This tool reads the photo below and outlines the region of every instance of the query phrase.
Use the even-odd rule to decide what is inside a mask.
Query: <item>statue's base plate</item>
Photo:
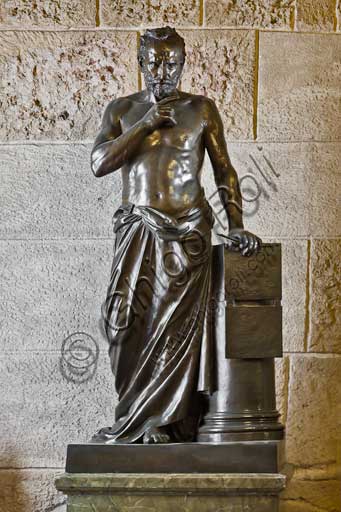
[[[280,462],[282,450],[281,442],[275,441],[245,441],[245,442],[207,443],[182,443],[149,445],[137,444],[116,444],[112,445],[98,444],[68,444],[66,468],[66,473],[277,473],[280,468]]]

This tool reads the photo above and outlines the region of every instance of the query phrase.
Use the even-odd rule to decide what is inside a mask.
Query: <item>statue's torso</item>
[[[123,203],[129,202],[139,205],[151,206],[171,214],[176,214],[196,205],[199,201],[203,193],[200,181],[200,177],[205,151],[204,137],[205,115],[205,103],[202,97],[187,94],[170,103],[175,112],[176,126],[170,127],[164,126],[152,133],[143,140],[135,157],[122,168],[123,188]],[[151,108],[152,104],[130,100],[126,112],[121,119],[121,128],[124,133],[140,119]]]

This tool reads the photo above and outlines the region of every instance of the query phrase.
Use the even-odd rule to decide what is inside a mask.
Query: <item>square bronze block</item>
[[[227,306],[226,323],[226,358],[265,358],[282,357],[282,307],[279,305],[229,305]]]
[[[276,300],[281,300],[282,295],[281,276],[281,244],[263,244],[261,250],[256,254],[249,257],[242,257],[239,252],[224,250],[225,290],[227,301],[253,301]]]

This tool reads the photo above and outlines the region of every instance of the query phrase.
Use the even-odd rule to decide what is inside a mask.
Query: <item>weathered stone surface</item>
[[[105,25],[117,27],[141,27],[150,26],[154,27],[168,24],[172,26],[198,26],[200,21],[200,4],[199,0],[149,0],[145,2],[141,2],[120,0],[101,0],[101,23]]]
[[[118,96],[123,96],[137,89],[136,34],[131,32],[86,31],[64,32],[34,32],[0,32],[0,73],[4,80],[0,103],[0,140],[11,140],[35,139],[40,140],[56,139],[71,140],[93,138],[98,130],[102,113],[107,103]]]
[[[205,18],[207,26],[230,27],[252,27],[284,29],[290,30],[291,26],[291,20],[294,14],[294,0],[262,0],[258,1],[240,0],[206,0],[205,7]]]
[[[0,446],[1,452],[0,467],[8,468],[35,467],[64,467],[65,463],[67,444],[73,442],[87,442],[98,429],[114,423],[114,408],[117,404],[113,379],[110,371],[110,364],[106,351],[100,352],[97,363],[87,369],[82,376],[74,371],[73,365],[77,366],[82,354],[67,355],[68,367],[61,362],[60,340],[56,340],[55,349],[48,351],[20,350],[17,344],[13,353],[2,353],[0,359],[0,383],[3,395],[3,410],[0,420]],[[85,344],[87,340],[83,337],[84,346],[90,350],[93,346]]]
[[[282,275],[283,297],[282,301],[283,307],[283,350],[286,352],[304,352],[305,325],[307,301],[306,287],[307,269],[307,242],[303,240],[281,240],[282,248]]]
[[[137,474],[118,473],[114,474],[73,474],[69,473],[59,476],[57,482],[58,489],[73,491],[86,489],[90,492],[97,492],[103,490],[109,490],[118,493],[123,489],[130,488],[133,495],[142,491],[152,495],[160,489],[166,494],[171,494],[177,491],[193,491],[193,494],[200,494],[201,492],[216,491],[217,494],[226,495],[240,491],[241,495],[252,491],[259,490],[265,494],[270,493],[275,494],[283,489],[286,479],[284,475],[276,473],[248,473],[244,474],[228,473],[208,473],[204,474],[188,473],[175,473],[171,474],[159,473],[150,474],[146,472]]]
[[[244,219],[247,228],[256,232],[261,236],[284,238],[316,236],[333,237],[339,232],[340,222],[338,212],[338,191],[341,185],[339,166],[340,143],[334,143],[286,143],[229,143],[228,148],[232,162],[240,178],[243,199]],[[216,192],[211,166],[207,157],[205,164],[205,171],[203,177],[208,198]],[[210,199],[216,213],[221,210],[217,194]],[[226,229],[227,225],[223,215],[219,213],[220,231]]]
[[[243,200],[244,222],[247,229],[255,232],[260,236],[272,236],[276,238],[284,237],[307,236],[310,231],[310,219],[311,201],[310,184],[307,179],[310,167],[310,156],[311,148],[303,144],[281,144],[229,143],[228,148],[231,160],[239,176]],[[207,158],[205,168],[205,180],[208,184],[209,196],[214,193],[215,189],[212,170]],[[219,211],[217,194],[211,201],[215,211]],[[227,225],[219,214],[219,221],[221,221],[221,229],[226,229]]]
[[[0,470],[0,486],[1,490],[0,497],[0,510],[4,512],[66,512],[66,497],[55,489],[54,482],[55,478],[62,472],[45,469],[41,470],[28,469],[30,470]],[[7,462],[11,465],[15,465],[17,462],[15,456]]]
[[[309,140],[326,141],[341,140],[341,119],[339,115],[341,104],[340,78],[341,58],[341,38],[335,34],[314,34],[276,33],[260,32],[258,127],[258,139],[263,140],[294,140],[298,141]]]
[[[90,168],[90,155],[91,145],[40,145],[0,145],[1,202],[0,217],[0,237],[13,239],[36,238],[82,238],[105,237],[114,238],[112,216],[121,203],[121,172],[114,173],[104,179],[95,178]]]
[[[276,388],[276,404],[278,412],[281,413],[280,422],[285,425],[287,413],[288,390],[289,374],[289,359],[286,355],[282,358],[275,359]]]
[[[186,63],[181,83],[182,89],[197,94],[207,95],[215,100],[223,119],[225,129],[228,139],[253,139],[253,104],[255,57],[255,37],[252,32],[239,30],[226,31],[222,30],[207,30],[203,31],[181,31],[186,43]]]
[[[60,350],[63,340],[72,333],[81,331],[90,334],[106,351],[107,347],[102,331],[101,304],[105,301],[107,286],[109,281],[113,250],[113,242],[100,240],[71,241],[16,241],[0,243],[1,290],[0,313],[0,337],[3,351],[16,353],[20,350]]]
[[[296,0],[296,29],[300,31],[308,30],[311,31],[334,31],[334,26],[336,13],[335,8],[336,0]]]
[[[311,355],[297,356],[291,355],[289,389],[288,412],[286,426],[287,435],[286,442],[286,459],[289,464],[307,467],[315,465],[332,464],[336,462],[337,452],[337,440],[340,440],[341,424],[341,389],[340,385],[341,363],[341,356],[315,356]]]
[[[196,474],[149,475],[143,474],[137,475],[111,474],[76,475],[69,474],[57,479],[57,487],[67,493],[70,492],[70,504],[73,511],[91,512],[95,510],[99,512],[105,512],[113,509],[118,512],[141,509],[150,512],[195,512],[199,510],[203,512],[240,512],[244,511],[261,512],[272,512],[277,509],[278,494],[285,484],[285,477],[281,475],[263,475],[249,474],[245,475],[219,474]],[[128,487],[129,494],[125,492]]]
[[[311,159],[312,157],[311,171],[309,177],[311,181],[311,226],[310,231],[313,236],[324,238],[340,236],[341,232],[341,220],[339,207],[340,203],[341,174],[340,171],[340,156],[341,145],[333,143],[313,144]]]
[[[335,240],[314,240],[312,246],[311,277],[312,281],[311,286],[311,334],[309,346],[309,350],[313,352],[324,352],[341,353],[341,317],[340,312],[341,306],[340,302],[341,290],[340,256],[341,252],[341,239]]]
[[[20,28],[43,27],[65,27],[69,28],[92,27],[96,27],[96,5],[95,1],[89,0],[60,0],[49,0],[48,2],[44,0],[36,0],[33,2],[29,0],[12,0],[1,2],[0,8],[0,26]]]
[[[162,495],[144,497],[138,496],[131,497],[130,495],[123,494],[112,497],[106,493],[102,495],[70,495],[70,512],[105,512],[113,510],[116,512],[124,512],[138,509],[150,512],[198,512],[217,512],[217,510],[224,512],[242,512],[246,511],[259,512],[273,512],[277,507],[278,498],[273,496],[266,496],[268,497],[254,495],[248,496],[233,496],[223,497],[210,495],[206,497],[189,495],[179,496],[175,495],[166,497]]]
[[[294,478],[288,482],[285,490],[281,495],[281,501],[280,512],[339,512],[341,504],[340,493],[340,481],[335,479],[333,480],[320,479],[314,480],[302,480]]]

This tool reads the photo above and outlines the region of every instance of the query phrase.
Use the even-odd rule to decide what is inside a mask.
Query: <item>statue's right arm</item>
[[[173,126],[177,123],[174,118],[174,110],[169,104],[176,99],[176,97],[168,97],[152,106],[141,119],[136,122],[130,129],[123,133],[121,129],[121,118],[127,111],[129,107],[129,102],[125,99],[121,99],[115,100],[109,104],[104,113],[101,130],[95,141],[91,156],[91,167],[94,174],[98,177],[104,176],[118,169],[128,162],[132,157],[136,155],[139,146],[143,139],[155,130],[164,125]]]
[[[127,131],[122,133],[120,120],[128,108],[128,102],[123,99],[118,99],[110,103],[106,109],[103,117],[101,130],[96,138],[91,155],[91,167],[93,172],[96,177],[102,177],[122,167],[135,153],[142,140],[150,133],[151,127],[143,118],[136,123]]]

